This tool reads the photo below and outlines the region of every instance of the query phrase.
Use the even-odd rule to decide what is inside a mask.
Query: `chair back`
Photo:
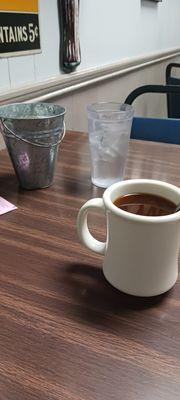
[[[131,138],[142,140],[153,141],[168,143],[176,144],[180,144],[180,119],[166,119],[152,118],[134,117],[132,127],[131,134]]]
[[[172,93],[168,93],[167,96],[168,116],[170,118],[180,118],[180,94]],[[180,86],[180,78],[176,78],[171,75],[172,71],[172,68],[180,68],[180,64],[178,63],[171,63],[167,66],[166,71],[166,84],[169,85],[173,85]]]
[[[127,97],[125,101],[125,103],[130,105],[134,102],[137,97],[146,93],[153,93],[158,94],[156,93],[173,94],[179,94],[180,96],[180,86],[178,85],[156,85],[150,84],[152,85],[144,85],[137,88],[132,91]]]

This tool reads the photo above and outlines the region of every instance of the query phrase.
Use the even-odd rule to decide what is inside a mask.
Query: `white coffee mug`
[[[176,282],[178,275],[178,253],[180,241],[180,211],[169,215],[156,217],[144,216],[130,213],[119,208],[112,203],[118,198],[126,194],[135,193],[146,193],[158,195],[167,199],[177,204],[180,202],[180,189],[173,185],[161,181],[141,179],[136,179],[119,182],[114,184],[104,191],[103,198],[96,198],[88,201],[83,205],[78,214],[77,225],[79,236],[84,245],[95,252],[104,255],[103,271],[106,278],[114,287],[128,294],[139,296],[153,296],[161,294],[169,290]],[[97,240],[93,237],[89,231],[87,223],[87,215],[91,211],[99,211],[107,216],[107,241],[104,243]]]

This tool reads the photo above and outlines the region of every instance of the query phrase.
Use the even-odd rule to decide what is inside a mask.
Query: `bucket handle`
[[[44,148],[54,147],[60,144],[63,139],[65,135],[66,129],[64,120],[63,123],[63,133],[61,137],[57,142],[53,144],[49,144],[49,145],[45,143],[37,144],[39,143],[32,142],[28,140],[21,137],[20,137],[9,128],[7,126],[2,118],[1,117],[1,122],[4,129],[5,129],[10,133],[17,139],[22,141],[28,144],[38,147],[46,147]]]

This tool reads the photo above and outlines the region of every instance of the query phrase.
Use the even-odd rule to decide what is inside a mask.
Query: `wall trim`
[[[42,81],[43,82],[33,83],[23,87],[2,92],[0,96],[0,103],[5,104],[11,102],[20,102],[24,101],[28,102],[37,101],[44,101],[49,100],[54,97],[58,97],[91,85],[120,76],[127,74],[134,71],[139,70],[158,63],[163,62],[180,55],[180,48],[176,48],[174,49],[158,52],[148,55],[135,57],[104,66],[94,67],[89,69],[68,74],[63,74],[57,77]]]

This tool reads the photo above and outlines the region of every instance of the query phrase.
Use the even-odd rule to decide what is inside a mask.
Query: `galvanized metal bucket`
[[[23,189],[36,189],[48,187],[52,184],[54,175],[57,154],[59,145],[65,134],[65,127],[64,118],[65,110],[62,106],[45,103],[17,103],[0,107],[1,130],[20,185]]]

